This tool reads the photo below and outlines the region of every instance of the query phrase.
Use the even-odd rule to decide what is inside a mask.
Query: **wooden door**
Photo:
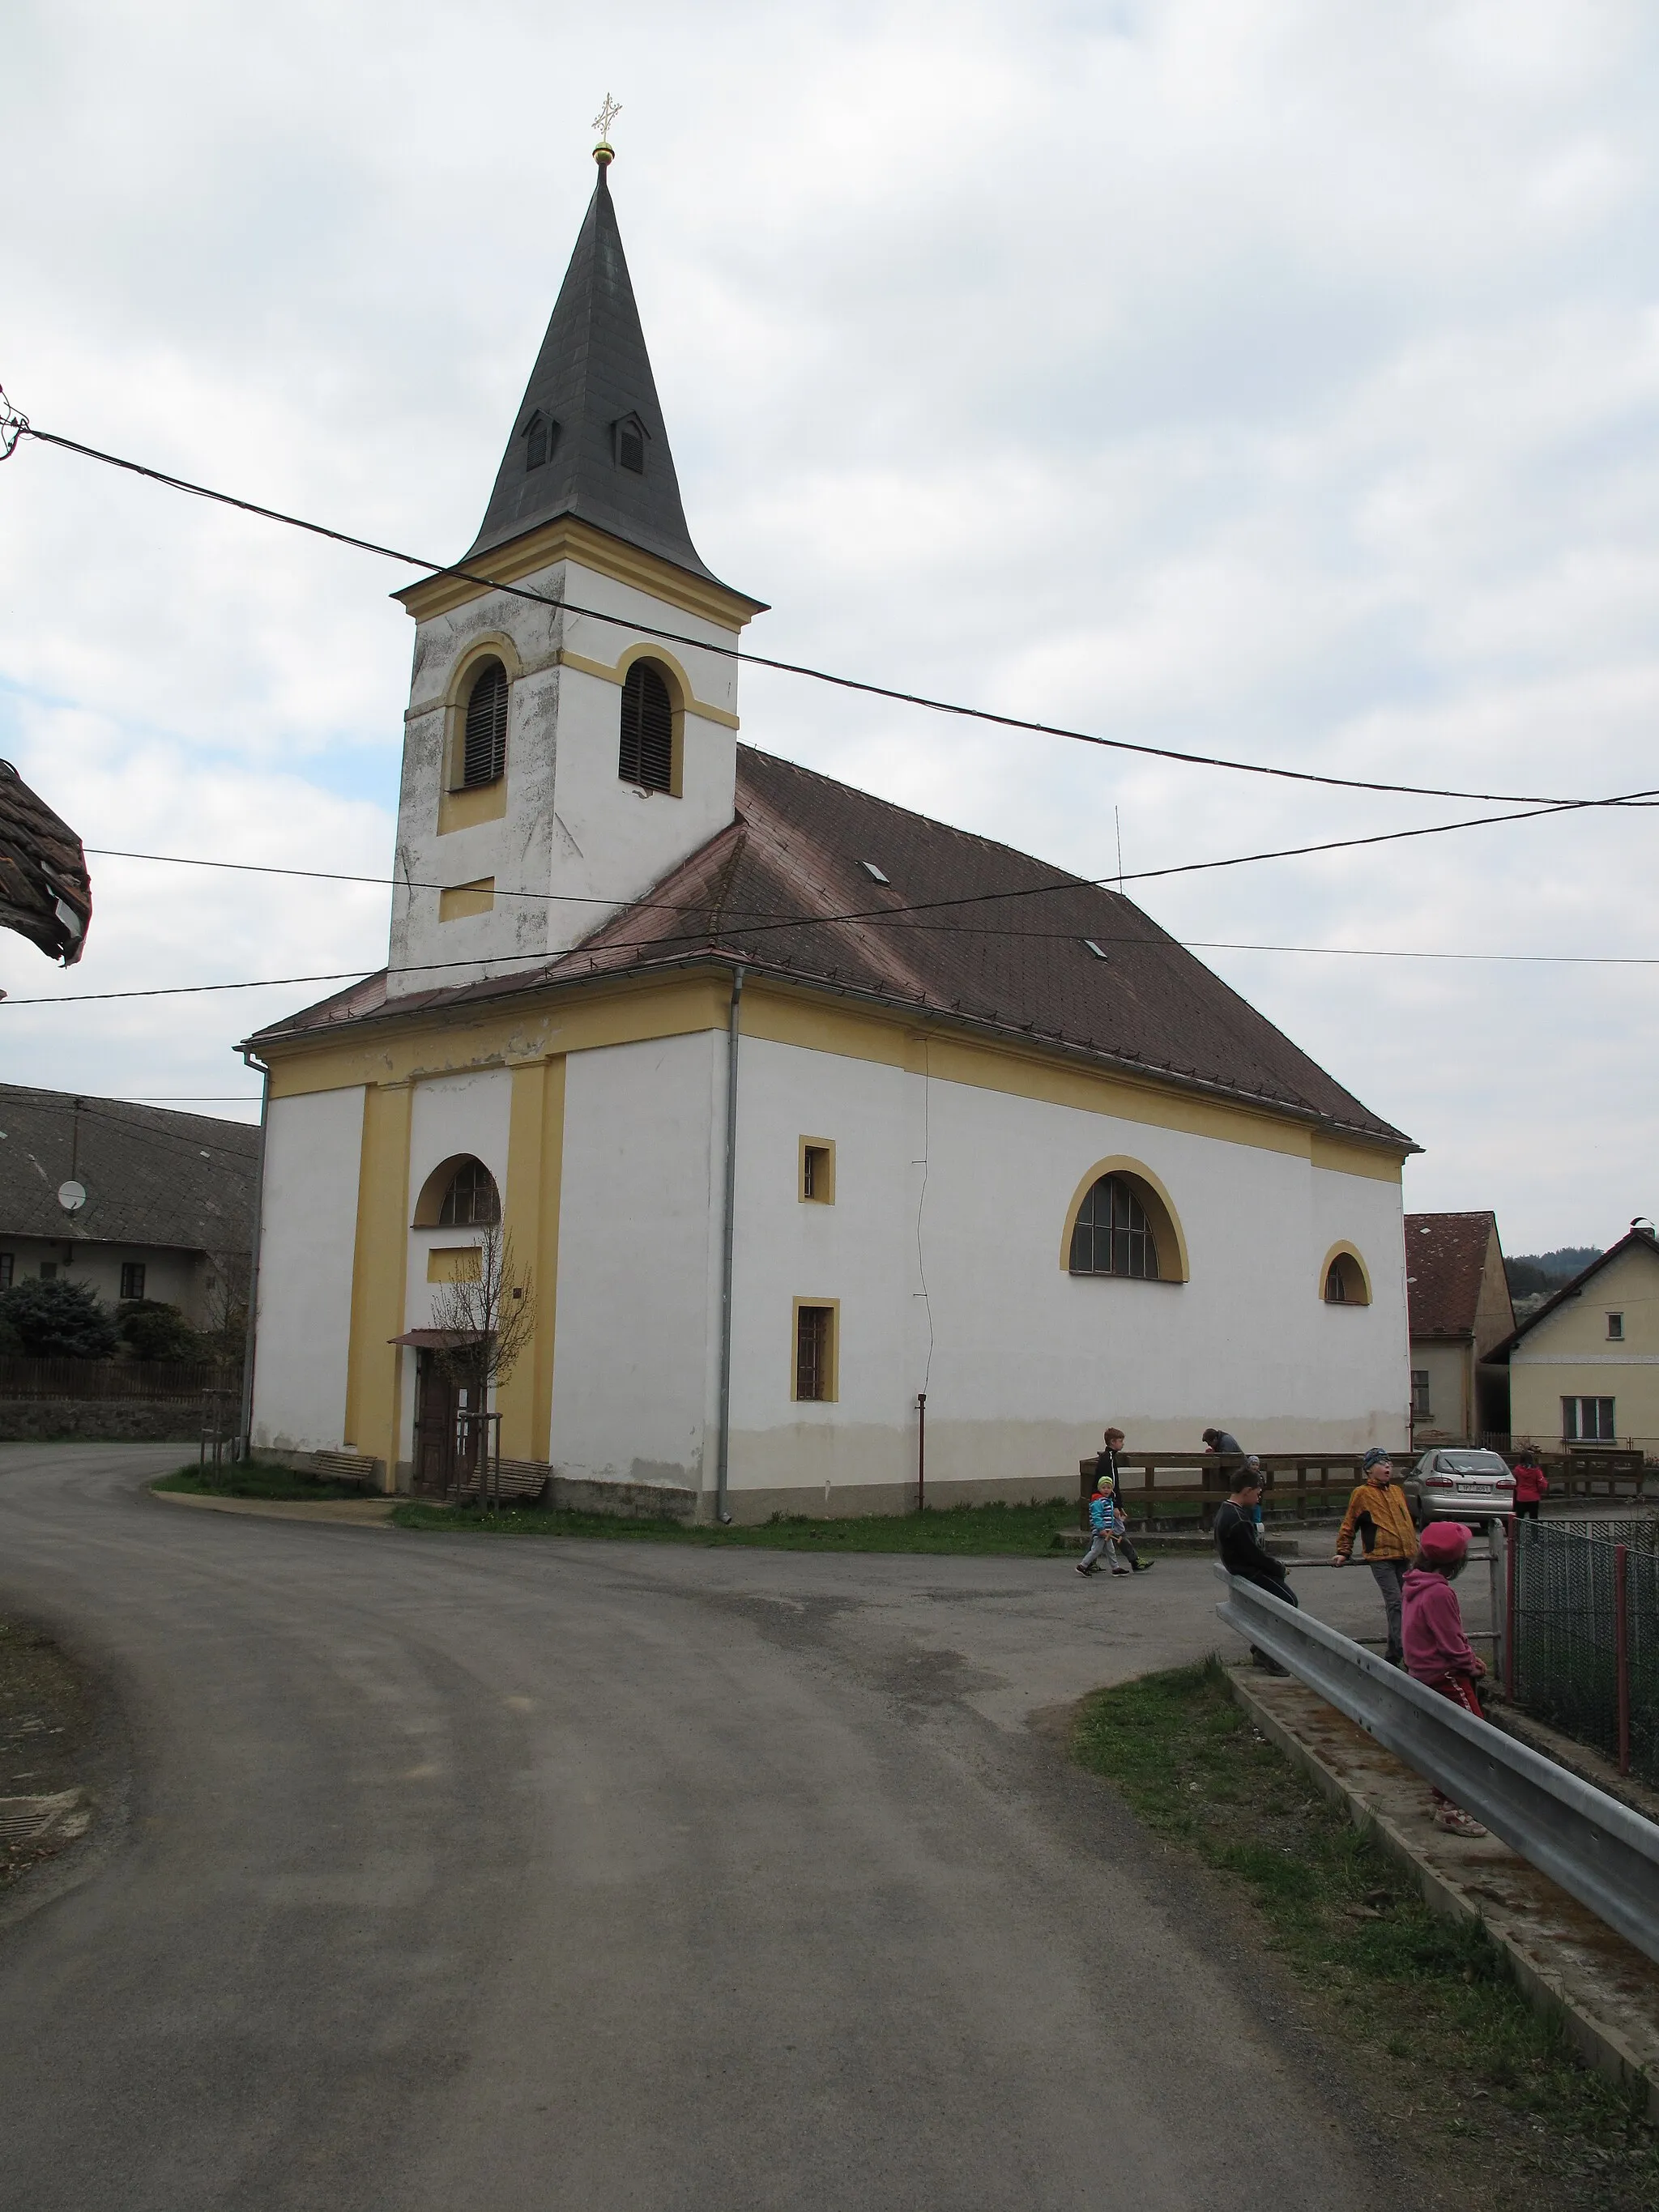
[[[415,1453],[412,1484],[416,1493],[441,1496],[447,1494],[453,1480],[457,1401],[456,1387],[434,1352],[422,1347],[417,1356]]]

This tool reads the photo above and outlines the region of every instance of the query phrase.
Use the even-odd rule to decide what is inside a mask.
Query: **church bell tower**
[[[393,998],[490,977],[536,975],[538,963],[565,952],[732,822],[734,803],[738,641],[744,625],[764,607],[715,579],[692,544],[607,181],[613,149],[599,144],[597,183],[473,545],[457,564],[398,593],[417,624],[403,762],[387,992]]]

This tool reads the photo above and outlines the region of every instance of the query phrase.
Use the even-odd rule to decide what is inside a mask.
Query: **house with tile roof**
[[[1613,1446],[1640,1449],[1648,1462],[1659,1461],[1659,1239],[1650,1221],[1638,1217],[1623,1237],[1553,1293],[1495,1349],[1494,1358],[1506,1365],[1510,1383],[1510,1423],[1515,1438],[1549,1449],[1577,1450]]]
[[[1478,1211],[1407,1215],[1405,1219],[1406,1285],[1410,1328],[1413,1443],[1417,1449],[1449,1442],[1479,1443],[1486,1434],[1504,1435],[1509,1431],[1509,1371],[1493,1354],[1516,1327],[1495,1214]]]
[[[228,1285],[240,1296],[251,1244],[258,1181],[258,1130],[245,1124],[118,1101],[0,1084],[0,1290],[31,1277],[59,1277],[90,1285],[107,1306],[140,1298],[174,1304],[198,1328],[216,1326]]]
[[[1191,1449],[1218,1419],[1259,1449],[1401,1445],[1409,1396],[1400,1175],[1413,1146],[1121,894],[738,742],[738,644],[763,604],[714,577],[690,541],[600,148],[593,197],[474,544],[460,562],[399,593],[416,626],[387,967],[248,1041],[270,1081],[252,1421],[256,1444],[298,1455],[347,1449],[374,1460],[386,1486],[438,1487],[453,1468],[458,1407],[444,1285],[478,1277],[484,1244],[505,1237],[535,1311],[532,1346],[495,1395],[503,1455],[592,1501],[649,1496],[703,1516],[896,1509],[915,1501],[925,1401],[927,1496],[937,1501],[1066,1494],[1108,1419],[1144,1447]]]

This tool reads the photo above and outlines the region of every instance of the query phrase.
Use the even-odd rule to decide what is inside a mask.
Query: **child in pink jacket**
[[[1487,1670],[1468,1641],[1452,1583],[1466,1565],[1472,1531],[1462,1523],[1431,1522],[1421,1532],[1418,1560],[1404,1578],[1402,1634],[1407,1671],[1413,1677],[1480,1717],[1484,1717],[1474,1684]],[[1435,1788],[1436,1825],[1454,1834],[1474,1838],[1486,1835],[1486,1828]]]

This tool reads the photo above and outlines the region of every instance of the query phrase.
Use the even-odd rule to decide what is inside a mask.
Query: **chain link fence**
[[[1509,1688],[1521,1708],[1614,1759],[1623,1770],[1659,1784],[1659,1518],[1547,1522],[1527,1521],[1515,1524],[1509,1598]]]

